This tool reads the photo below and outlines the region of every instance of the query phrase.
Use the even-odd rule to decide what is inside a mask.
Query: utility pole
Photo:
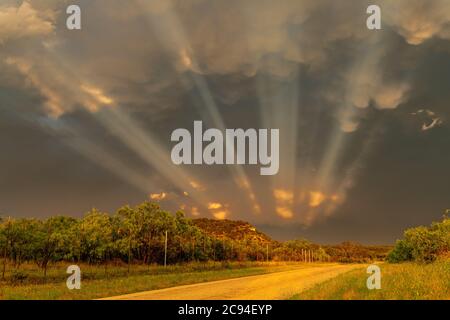
[[[266,244],[266,257],[267,263],[269,260],[269,246],[270,245]]]
[[[233,246],[234,242],[232,240],[231,245],[231,260],[235,259],[234,258],[234,244]]]
[[[165,247],[164,262],[164,267],[166,267],[167,263],[167,243],[168,233],[166,229],[165,234]]]

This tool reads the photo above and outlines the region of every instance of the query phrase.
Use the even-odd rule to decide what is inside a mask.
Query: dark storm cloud
[[[58,213],[79,214],[93,206],[110,211],[122,204],[139,202],[152,194],[168,193],[163,203],[173,210],[182,207],[189,213],[220,218],[244,219],[260,225],[277,237],[305,236],[323,242],[349,239],[370,242],[391,242],[404,227],[438,218],[442,209],[448,205],[449,149],[448,109],[450,74],[450,6],[446,0],[422,1],[380,1],[383,15],[383,31],[369,31],[365,26],[367,1],[209,1],[205,0],[163,1],[79,1],[83,14],[83,30],[71,32],[65,29],[65,1],[9,1],[0,3],[0,127],[2,131],[0,166],[0,212],[15,215],[42,216]],[[205,127],[275,127],[281,130],[280,173],[272,178],[259,176],[255,168],[207,167],[203,166],[176,168],[170,162],[170,133],[177,128],[192,128],[193,120],[205,120]]]

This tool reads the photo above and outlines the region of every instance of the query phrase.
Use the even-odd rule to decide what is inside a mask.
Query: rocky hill
[[[236,241],[242,241],[246,240],[254,242],[265,243],[270,243],[275,242],[270,237],[263,233],[259,231],[252,225],[247,222],[242,221],[222,220],[218,220],[203,218],[198,219],[193,219],[193,224],[202,230],[209,235],[215,237],[219,239],[230,239]]]

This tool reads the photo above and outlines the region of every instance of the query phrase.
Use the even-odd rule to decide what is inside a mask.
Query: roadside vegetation
[[[404,233],[404,238],[397,241],[393,250],[388,254],[387,259],[388,261],[393,263],[397,262],[410,261],[425,263],[430,263],[435,261],[440,257],[448,255],[450,251],[450,219],[446,214],[441,222],[435,222],[429,227],[421,226],[414,228],[407,229]]]
[[[164,210],[156,203],[145,202],[134,207],[124,206],[112,215],[93,209],[80,219],[64,216],[51,217],[45,220],[4,218],[0,220],[0,281],[8,283],[31,276],[25,266],[31,264],[38,266],[44,279],[48,277],[49,266],[62,262],[102,266],[106,275],[111,265],[127,264],[127,273],[135,265],[163,265],[184,264],[192,262],[223,261],[293,261],[313,262],[317,261],[330,262],[364,262],[383,259],[390,247],[367,247],[349,242],[334,246],[322,246],[303,239],[282,242],[274,241],[249,224],[241,221],[222,221],[203,219],[195,220],[186,218],[182,212],[171,213]]]
[[[66,285],[67,276],[66,271],[68,264],[60,262],[49,267],[47,278],[44,280],[40,271],[34,264],[24,264],[22,274],[28,275],[24,278],[18,277],[13,270],[13,281],[0,283],[0,299],[7,300],[77,300],[94,299],[158,289],[182,285],[249,276],[296,269],[308,266],[307,264],[266,262],[195,262],[179,265],[171,265],[166,267],[155,265],[148,266],[144,265],[132,265],[130,272],[126,264],[109,266],[106,275],[103,266],[84,264],[79,265],[82,272],[81,290],[69,290]]]
[[[422,226],[405,230],[403,239],[397,241],[396,245],[387,256],[388,263],[380,263],[381,273],[381,290],[367,290],[366,282],[368,275],[365,268],[354,270],[330,280],[317,285],[310,289],[296,295],[291,299],[330,299],[334,300],[361,299],[380,299],[384,300],[397,299],[406,299],[410,300],[417,299],[441,299],[450,300],[450,219],[445,215],[442,221],[433,223],[430,227]]]
[[[366,262],[383,260],[391,248],[387,246],[364,246],[350,241],[337,245],[319,245],[303,239],[281,242],[275,241],[246,222],[225,220],[195,219],[186,218],[182,212],[171,213],[162,209],[157,203],[145,202],[134,207],[124,206],[111,215],[93,208],[81,218],[62,216],[51,217],[46,220],[4,217],[0,219],[0,299],[89,299],[163,288],[178,285],[253,275],[304,267],[313,262]],[[74,264],[81,268],[82,290],[67,290],[67,267]]]
[[[366,284],[368,275],[365,268],[357,269],[341,275],[317,285],[310,289],[296,295],[291,299],[308,300],[417,300],[439,299],[446,300],[450,299],[450,261],[439,261],[429,264],[419,264],[409,262],[397,264],[384,263],[380,265],[381,271],[381,290],[368,290]]]

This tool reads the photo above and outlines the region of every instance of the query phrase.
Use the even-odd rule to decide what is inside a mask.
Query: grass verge
[[[364,268],[351,271],[317,285],[301,293],[295,295],[290,299],[299,300],[428,300],[433,299],[446,300],[450,300],[450,261],[441,261],[430,264],[405,263],[397,264],[390,264],[386,263],[380,264],[381,272],[381,289],[377,290],[371,290],[367,289],[366,282],[369,275]]]
[[[0,299],[9,300],[80,300],[93,299],[159,289],[175,286],[254,275],[290,270],[303,267],[300,263],[268,263],[195,263],[183,265],[170,266],[166,268],[159,266],[148,267],[144,266],[134,266],[129,275],[124,267],[110,267],[105,275],[104,267],[86,266],[80,266],[82,271],[82,286],[80,290],[68,290],[65,283],[68,276],[65,272],[67,266],[52,267],[51,276],[47,279],[47,283],[22,283],[16,284],[0,283]]]

